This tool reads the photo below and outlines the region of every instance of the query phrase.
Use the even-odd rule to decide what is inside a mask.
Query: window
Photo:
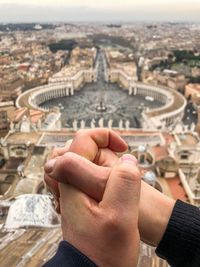
[[[181,154],[180,158],[183,160],[187,160],[189,155],[187,154]]]

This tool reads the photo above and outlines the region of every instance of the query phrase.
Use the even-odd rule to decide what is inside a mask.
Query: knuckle
[[[130,168],[128,169],[121,165],[116,169],[116,175],[121,178],[125,180],[134,181],[139,180],[141,175],[139,169],[137,167],[133,168]]]
[[[98,190],[103,193],[104,192],[107,181],[107,178],[102,178],[102,176],[99,180],[98,178],[97,189]]]
[[[72,152],[67,152],[67,154],[66,152],[60,160],[60,165],[61,163],[64,167],[65,166],[69,165],[73,163],[75,159],[75,154]]]
[[[57,160],[55,166],[55,167],[52,174],[53,176],[64,177],[67,175],[68,167],[70,165],[74,162],[74,154],[70,152],[68,152],[58,159]]]
[[[115,232],[117,231],[121,231],[121,219],[120,214],[117,213],[113,211],[110,211],[108,215],[106,216],[105,217],[104,223],[103,225],[104,231],[108,232],[109,233]]]
[[[97,206],[92,204],[91,202],[89,206],[88,204],[87,210],[88,208],[88,211],[95,220],[101,218],[101,212],[100,211],[97,207]]]
[[[58,154],[58,149],[54,148],[51,153],[51,158],[53,158],[57,157],[59,153]]]
[[[77,131],[75,135],[76,138],[81,136],[85,135],[86,131],[87,130],[81,129]]]

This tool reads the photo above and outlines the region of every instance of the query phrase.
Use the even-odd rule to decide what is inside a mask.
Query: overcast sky
[[[36,22],[71,21],[196,21],[200,22],[200,0],[95,0],[21,0],[0,0],[0,22]]]

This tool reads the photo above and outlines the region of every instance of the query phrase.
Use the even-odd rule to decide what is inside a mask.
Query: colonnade
[[[133,95],[133,96],[137,95],[153,97],[153,99],[158,101],[164,104],[165,104],[169,103],[169,99],[172,98],[171,94],[167,94],[158,90],[157,89],[157,88],[150,87],[148,88],[143,88],[139,86],[135,85],[134,87],[130,87],[129,90],[129,95]]]
[[[151,110],[147,112],[143,112],[143,118],[145,122],[148,127],[152,126],[155,128],[164,130],[173,127],[177,122],[181,121],[184,114],[184,111],[186,104],[184,97],[168,88],[166,89],[131,81],[130,87],[124,90],[128,90],[130,97],[135,95],[148,96],[154,98],[152,99],[163,103],[163,106],[159,108]],[[17,107],[27,106],[44,111],[49,111],[40,107],[41,104],[49,100],[61,97],[72,96],[74,95],[74,90],[77,90],[71,85],[62,83],[60,84],[51,84],[35,88],[28,91],[24,93],[18,98],[16,103]],[[23,100],[26,99],[27,103]]]
[[[184,111],[186,106],[186,101],[183,96],[178,93],[175,93],[171,91],[166,92],[164,89],[150,86],[151,87],[149,87],[145,85],[145,88],[140,87],[140,86],[132,88],[129,89],[129,95],[138,95],[149,96],[153,98],[153,100],[156,100],[164,104],[162,107],[151,110],[147,112],[144,112],[143,117],[147,125],[153,125],[155,128],[164,130],[172,128],[178,123],[181,122],[184,115]]]
[[[29,104],[32,104],[38,106],[38,107],[43,103],[49,100],[61,97],[72,96],[74,95],[74,89],[72,88],[67,88],[63,87],[59,88],[60,87],[56,88],[54,85],[55,88],[47,90],[40,91],[35,93],[31,96],[31,101],[29,98]]]

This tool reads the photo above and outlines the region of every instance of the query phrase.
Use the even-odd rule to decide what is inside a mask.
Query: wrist
[[[165,232],[170,218],[175,204],[175,200],[171,199],[152,187],[147,184],[142,182],[139,217],[139,227],[141,238],[144,242],[153,246],[157,246],[162,238]]]

